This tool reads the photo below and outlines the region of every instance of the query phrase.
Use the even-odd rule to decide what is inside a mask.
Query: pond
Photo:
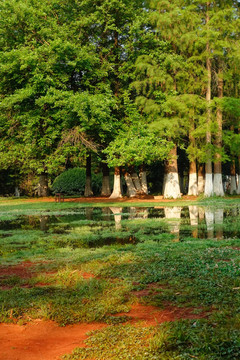
[[[61,210],[56,213],[46,212],[40,215],[22,215],[0,221],[0,254],[25,250],[30,247],[38,247],[38,240],[42,247],[51,248],[62,248],[66,247],[75,248],[95,248],[107,245],[115,245],[134,244],[151,240],[156,242],[183,241],[189,241],[193,239],[217,239],[240,238],[240,211],[238,207],[223,209],[215,209],[210,207],[187,206],[189,207],[113,207],[93,208],[89,207],[77,209],[72,208],[67,211]]]

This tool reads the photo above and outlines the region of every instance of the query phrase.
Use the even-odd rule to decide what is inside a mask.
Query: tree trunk
[[[138,175],[136,172],[133,172],[131,175],[133,183],[138,194],[143,194],[142,188],[139,176]]]
[[[176,199],[181,197],[179,182],[178,170],[177,159],[177,146],[175,146],[170,152],[170,160],[166,161],[165,164],[165,177],[164,194],[164,198],[171,198]]]
[[[140,168],[140,172],[139,174],[142,190],[142,191],[144,194],[148,194],[148,188],[147,179],[147,175],[146,170],[144,165],[143,164]]]
[[[93,195],[93,194],[91,186],[91,155],[89,152],[86,159],[86,179],[84,195],[85,197],[89,197]]]
[[[237,193],[239,196],[240,192],[240,155],[238,158],[239,165],[238,176],[238,184]]]
[[[189,173],[189,180],[188,195],[192,195],[196,196],[198,195],[198,191],[197,174],[197,170],[196,161],[192,161],[190,162]]]
[[[215,195],[220,196],[224,196],[223,184],[222,179],[222,166],[221,159],[222,137],[222,111],[220,107],[218,107],[217,112],[217,124],[218,128],[216,138],[216,146],[219,151],[216,152],[216,160],[217,160],[214,164],[214,178],[213,191]],[[220,68],[218,75],[218,97],[219,99],[223,98],[223,74],[221,69]]]
[[[211,99],[211,61],[210,56],[211,50],[208,42],[207,45],[207,57],[206,66],[208,79],[207,86],[206,98],[207,104],[207,127],[206,140],[206,144],[210,146],[211,144],[211,127],[210,129],[211,121],[211,111],[210,107]],[[209,197],[213,195],[213,184],[212,169],[211,152],[210,148],[208,149],[207,150],[207,159],[205,167],[205,189],[204,193],[206,197]],[[207,10],[206,23],[208,27],[209,19],[209,14],[208,10],[210,5],[208,1],[207,6]]]
[[[113,191],[110,197],[110,199],[113,199],[122,198],[121,180],[121,172],[119,167],[115,167],[114,178],[114,184]]]
[[[110,182],[109,169],[106,163],[102,163],[102,172],[103,176],[102,181],[102,185],[101,196],[105,196],[109,197],[111,195]]]
[[[199,164],[198,169],[198,193],[200,194],[204,192],[204,166],[203,164]]]
[[[137,191],[136,190],[131,176],[130,173],[125,170],[123,171],[125,180],[127,186],[129,197],[135,197],[137,195]]]
[[[237,193],[236,174],[236,169],[235,160],[233,160],[231,166],[231,176],[230,193],[232,195]]]
[[[38,190],[38,196],[41,197],[47,197],[49,195],[48,180],[48,175],[46,173],[42,173],[39,177]]]
[[[189,180],[188,191],[188,195],[192,195],[197,196],[198,194],[197,172],[196,160],[192,160],[191,162],[190,160],[189,173]],[[189,140],[192,147],[195,148],[195,139],[193,135],[192,134],[195,128],[194,124],[194,120],[192,120],[191,128],[189,132]]]

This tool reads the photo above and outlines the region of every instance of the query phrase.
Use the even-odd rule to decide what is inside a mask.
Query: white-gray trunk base
[[[212,174],[206,173],[205,176],[205,187],[204,194],[206,197],[210,197],[213,196],[213,178]]]
[[[200,194],[204,192],[204,182],[205,184],[204,177],[202,176],[198,176],[198,194]]]
[[[237,191],[236,176],[231,176],[230,192],[231,196],[232,195],[237,193]]]
[[[142,192],[142,188],[139,177],[138,176],[136,173],[133,173],[131,177],[132,177],[132,180],[134,185],[137,192],[137,193],[141,194]]]
[[[113,191],[110,197],[110,199],[113,199],[122,198],[121,183],[121,175],[119,174],[114,174],[114,186]]]
[[[240,192],[240,175],[238,175],[238,182],[237,193],[239,196]]]
[[[141,173],[140,171],[140,179],[141,183],[142,191],[144,194],[148,194],[148,188],[147,179],[147,175],[146,171],[142,171]]]
[[[15,190],[14,195],[16,197],[20,197],[20,191],[18,187],[19,186],[15,186]]]
[[[216,196],[224,196],[223,184],[222,179],[222,174],[218,173],[219,174],[214,174],[214,180],[213,187],[213,191]]]
[[[164,198],[171,198],[176,199],[181,197],[179,182],[179,178],[178,173],[174,172],[172,172],[165,175],[165,179],[164,194],[163,193]]]
[[[189,180],[188,195],[190,195],[197,196],[198,194],[198,188],[197,177],[197,173],[190,173],[189,176]]]
[[[137,192],[133,183],[132,177],[131,177],[129,173],[125,173],[124,178],[125,178],[125,182],[126,182],[129,194],[130,199],[131,197],[135,197],[137,194]]]

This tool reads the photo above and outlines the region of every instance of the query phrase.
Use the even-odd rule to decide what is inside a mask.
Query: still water
[[[13,232],[37,230],[47,235],[52,235],[56,234],[64,236],[72,236],[71,241],[66,244],[74,247],[81,246],[96,247],[118,243],[123,244],[130,243],[134,244],[148,239],[161,242],[165,234],[171,234],[172,241],[184,241],[189,238],[210,239],[217,239],[240,238],[240,208],[222,209],[207,208],[195,206],[189,206],[187,207],[152,207],[148,208],[142,207],[116,207],[69,209],[68,213],[59,211],[57,214],[49,214],[26,216],[23,215],[9,220],[0,221],[0,239],[10,237],[15,233]]]

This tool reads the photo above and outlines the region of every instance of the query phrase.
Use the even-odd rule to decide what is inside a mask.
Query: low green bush
[[[60,174],[54,181],[52,185],[52,189],[53,193],[57,193],[59,192],[63,193],[67,195],[71,195],[76,194],[83,195],[84,193],[86,178],[85,168],[72,168]],[[102,182],[102,175],[100,174],[92,174],[92,189],[94,193],[95,194],[99,194],[101,190]]]

